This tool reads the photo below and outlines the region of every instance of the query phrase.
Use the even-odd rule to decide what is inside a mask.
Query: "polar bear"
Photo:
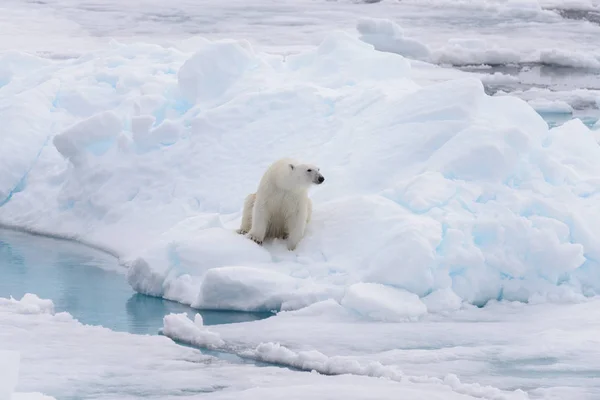
[[[236,233],[248,235],[246,236],[261,245],[266,238],[278,238],[286,240],[288,250],[294,250],[304,235],[306,224],[310,222],[312,211],[312,203],[307,193],[312,184],[321,185],[325,179],[321,173],[319,168],[310,164],[302,164],[290,158],[284,158],[274,162],[265,172],[260,182],[256,193],[249,194],[244,202],[241,226]]]

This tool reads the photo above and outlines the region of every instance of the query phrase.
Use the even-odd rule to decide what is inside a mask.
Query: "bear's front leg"
[[[254,206],[252,212],[252,226],[247,236],[249,238],[261,246],[265,237],[268,225],[268,220],[269,216],[266,208],[264,203],[255,198]]]
[[[237,233],[242,235],[247,233],[251,230],[252,224],[252,216],[256,195],[254,192],[246,197],[243,208],[243,213],[241,225],[237,232]]]
[[[307,211],[306,207],[301,207],[297,214],[288,221],[287,233],[289,232],[287,239],[287,246],[288,250],[292,251],[296,248],[298,244],[302,239],[304,235],[305,230],[307,223]]]

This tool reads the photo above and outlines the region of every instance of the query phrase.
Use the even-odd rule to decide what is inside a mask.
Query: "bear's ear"
[[[293,164],[289,164],[289,168],[290,166],[291,170],[295,170],[293,169],[295,168]]]

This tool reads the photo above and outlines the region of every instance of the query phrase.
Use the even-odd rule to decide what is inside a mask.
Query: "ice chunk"
[[[361,34],[360,39],[367,43],[371,44],[378,50],[402,55],[406,57],[424,60],[430,56],[430,51],[428,47],[417,40],[405,37],[400,26],[389,19],[384,19],[361,17],[357,24],[357,31]]]
[[[570,67],[594,69],[596,70],[600,69],[600,60],[592,54],[587,54],[579,52],[575,52],[570,50],[554,48],[555,49],[543,49],[540,53],[540,60],[542,63],[566,67]]]
[[[280,273],[256,268],[242,267],[223,267],[208,270],[203,280],[198,299],[194,306],[199,308],[236,310],[241,311],[264,311],[279,310],[284,302],[292,298],[292,293],[299,285],[298,280]]]
[[[54,305],[52,301],[48,299],[40,299],[37,295],[29,293],[25,293],[20,300],[16,300],[12,298],[7,300],[0,298],[0,303],[9,305],[19,313],[24,314],[54,314]]]
[[[292,55],[286,58],[286,65],[299,75],[307,78],[316,80],[318,84],[328,88],[338,88],[364,81],[384,81],[392,79],[404,79],[409,75],[410,65],[408,61],[402,57],[395,54],[386,54],[373,51],[372,45],[358,40],[343,32],[336,32],[328,35],[316,49],[299,54]],[[366,51],[372,51],[369,57],[359,57]],[[377,75],[371,72],[377,70]]]
[[[412,211],[420,214],[428,211],[435,207],[441,207],[447,204],[452,197],[457,193],[458,188],[455,182],[445,178],[440,172],[428,171],[413,177],[407,181],[399,183],[396,187],[388,189],[382,192],[382,195],[394,201],[407,206]]]
[[[461,307],[462,299],[453,292],[451,288],[439,289],[429,294],[425,297],[420,300],[426,305],[428,312],[437,313],[447,311],[452,311],[457,310]]]
[[[238,235],[235,231],[216,227],[201,229],[203,221],[210,225],[210,222],[196,219],[198,231],[194,232],[183,228],[184,223],[176,230],[165,234],[162,239],[149,248],[132,261],[128,271],[128,281],[133,288],[142,293],[158,296],[162,296],[169,292],[169,286],[172,280],[184,274],[191,274],[195,276],[202,276],[211,269],[239,264],[260,263],[271,262],[271,257],[267,251],[242,235]],[[192,297],[186,299],[187,304],[194,303],[197,295],[197,290]],[[192,225],[187,228],[192,229]]]
[[[471,65],[490,64],[492,65],[518,63],[522,60],[522,55],[513,49],[505,48],[495,45],[489,45],[484,39],[474,38],[451,38],[446,45],[432,50],[430,60],[440,64],[463,65]]]
[[[169,120],[165,120],[156,127],[150,130],[151,125],[155,122],[154,117],[148,116],[141,116],[134,119],[132,117],[132,128],[133,138],[135,142],[140,149],[147,150],[155,149],[161,146],[171,145],[178,141],[181,134],[181,126],[173,121]]]
[[[148,134],[156,119],[153,115],[141,115],[139,116],[133,116],[131,119],[131,128],[133,139],[137,141],[143,141]]]
[[[433,271],[436,265],[436,248],[440,243],[442,230],[440,225],[435,221],[423,218],[419,221],[416,217],[407,228],[401,230],[380,249],[376,253],[371,260],[368,267],[369,272],[364,277],[365,281],[392,285],[422,296],[429,292],[434,285]]]
[[[210,348],[218,348],[224,346],[225,342],[215,333],[210,331],[204,327],[202,316],[196,312],[193,322],[188,318],[187,314],[183,313],[178,314],[172,313],[163,317],[164,325],[162,331],[163,334],[173,339],[179,340],[199,347]]]
[[[89,151],[98,155],[102,155],[117,137],[121,131],[122,127],[121,121],[117,114],[111,111],[106,111],[95,115],[72,126],[54,137],[53,142],[58,151],[65,157],[78,166],[85,161],[85,152]]]
[[[490,85],[498,85],[505,84],[509,85],[519,83],[519,78],[515,76],[504,74],[500,72],[494,72],[493,74],[489,74],[481,75],[480,78],[483,83]]]
[[[408,321],[412,319],[417,318],[427,312],[427,308],[420,300],[418,296],[414,294],[401,289],[396,289],[385,285],[370,283],[357,283],[348,288],[344,297],[341,302],[343,306],[363,316],[373,320],[388,322],[397,322]]]
[[[210,101],[225,93],[241,76],[251,65],[254,61],[253,50],[248,41],[237,41],[226,40],[219,42],[209,42],[202,44],[199,50],[188,60],[182,65],[178,73],[178,80],[179,88],[184,97],[190,102],[201,101]]]

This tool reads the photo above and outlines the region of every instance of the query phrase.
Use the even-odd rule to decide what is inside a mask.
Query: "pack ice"
[[[73,59],[51,61],[14,52],[2,56],[18,66],[0,89],[0,120],[4,121],[0,154],[0,223],[79,239],[116,252],[128,269],[128,281],[136,291],[200,307],[239,310],[292,310],[330,299],[356,314],[375,321],[397,321],[460,308],[463,303],[482,305],[494,298],[529,302],[578,301],[600,290],[599,190],[600,149],[590,130],[577,119],[551,130],[529,104],[511,96],[488,97],[479,79],[468,78],[425,84],[414,79],[416,67],[399,54],[377,51],[371,44],[336,31],[315,47],[287,57],[258,52],[246,41],[190,39],[172,48],[146,44],[120,44]],[[260,246],[237,233],[244,197],[255,190],[262,174],[271,162],[286,155],[319,165],[328,181],[311,192],[315,210],[305,238],[293,253],[280,240]]]

